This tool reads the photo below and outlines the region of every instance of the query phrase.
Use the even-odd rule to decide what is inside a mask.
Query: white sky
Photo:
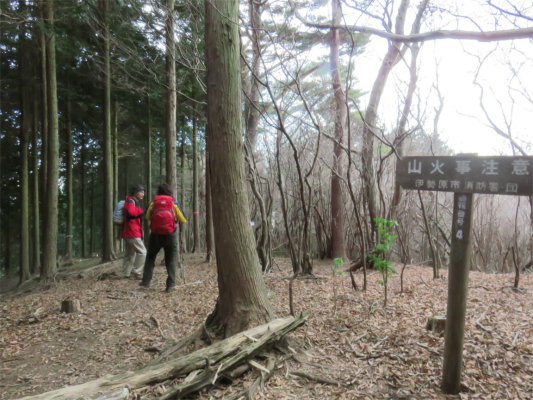
[[[488,122],[479,104],[480,89],[472,83],[479,64],[476,54],[481,58],[496,49],[484,62],[478,81],[484,88],[484,104],[494,122],[502,129],[506,130],[502,109],[511,125],[512,134],[529,154],[533,154],[533,127],[533,104],[525,99],[516,89],[526,90],[533,96],[533,39],[521,39],[496,43],[482,43],[475,41],[442,40],[425,42],[419,55],[419,76],[418,85],[424,105],[428,107],[428,120],[425,126],[429,132],[433,132],[433,110],[438,104],[436,92],[431,89],[436,81],[436,63],[439,71],[438,83],[445,105],[439,121],[439,134],[455,152],[477,153],[481,155],[512,154],[509,142],[496,134],[493,129],[486,126]],[[429,5],[445,7],[458,15],[471,17],[483,30],[510,29],[517,28],[509,21],[491,16],[493,11],[484,0],[432,0]],[[391,128],[395,126],[398,114],[399,88],[405,96],[409,74],[407,66],[411,57],[408,51],[405,62],[396,66],[390,75],[378,111],[379,119]],[[366,92],[370,92],[383,58],[387,50],[387,40],[373,36],[364,53],[355,59],[355,75],[358,80],[357,87]],[[434,13],[422,24],[421,32],[438,29],[477,31],[477,27],[467,18],[458,19],[445,13]],[[346,22],[383,29],[376,20],[361,15],[343,5]],[[419,1],[411,2],[404,31],[409,34]],[[513,4],[531,15],[532,4],[530,0],[516,0]],[[510,63],[518,72],[522,85],[514,76],[506,63]],[[531,22],[521,19],[517,21],[520,27],[533,26]],[[509,2],[494,0],[497,5],[509,9]],[[362,100],[364,107],[369,98],[367,94]],[[379,8],[371,10],[379,15]],[[509,93],[514,97],[514,106],[511,100]],[[414,100],[412,110],[418,106]],[[327,10],[328,18],[332,13]],[[397,18],[394,12],[393,21]]]
[[[479,53],[482,57],[493,49],[498,48],[484,63],[478,81],[483,84],[485,95],[485,107],[495,122],[504,130],[505,125],[501,110],[497,100],[501,102],[508,119],[513,115],[512,126],[513,136],[531,142],[533,138],[532,124],[533,108],[518,92],[511,92],[515,100],[514,109],[511,114],[512,104],[508,93],[511,70],[503,63],[505,55],[512,54],[509,50],[513,43],[505,42],[498,44],[448,40],[425,43],[418,57],[420,62],[418,86],[425,104],[427,100],[428,114],[427,130],[432,133],[434,110],[437,104],[436,92],[430,93],[432,85],[436,82],[436,62],[439,62],[439,88],[445,105],[439,121],[439,132],[441,136],[455,152],[479,153],[479,155],[512,154],[507,140],[500,137],[492,129],[487,127],[488,122],[479,105],[480,90],[473,83],[478,64],[478,60],[464,51]],[[377,37],[373,37],[364,54],[356,58],[355,73],[359,81],[358,87],[369,93],[372,87],[383,57],[387,50],[387,41]],[[398,86],[401,81],[407,81],[409,76],[405,65],[398,65],[389,77],[379,110],[380,119],[388,125],[394,126],[398,113]],[[532,65],[533,51],[529,40],[514,41],[514,47],[521,47],[530,59],[519,74],[528,91],[533,92]],[[362,100],[365,106],[369,96],[367,94]],[[512,56],[516,64],[520,58]],[[533,152],[533,148],[527,148],[528,153]],[[413,104],[413,110],[417,105],[415,100]],[[404,94],[406,86],[401,86]],[[409,54],[406,61],[409,62]]]

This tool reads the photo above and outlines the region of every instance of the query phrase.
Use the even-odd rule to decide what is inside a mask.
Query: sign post
[[[517,156],[478,157],[465,155],[466,156],[434,156],[406,157],[397,164],[396,179],[404,189],[454,192],[454,201],[450,263],[448,277],[448,294],[442,388],[445,393],[458,394],[460,390],[463,344],[466,314],[470,257],[470,236],[472,220],[474,193],[489,194],[533,196],[533,157]]]
[[[450,262],[448,274],[448,296],[446,322],[442,388],[445,393],[459,394],[461,373],[462,359],[468,288],[470,256],[471,252],[470,239],[474,194],[454,193],[454,201],[451,246]]]

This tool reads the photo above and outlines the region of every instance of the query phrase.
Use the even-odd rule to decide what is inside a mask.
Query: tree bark
[[[210,319],[224,327],[226,336],[230,336],[245,329],[250,326],[263,323],[272,319],[274,315],[266,294],[266,287],[262,278],[255,248],[255,242],[250,220],[248,200],[245,179],[243,144],[241,137],[241,109],[240,51],[239,44],[238,21],[239,4],[237,0],[216,0],[205,2],[206,11],[205,16],[207,80],[207,106],[209,154],[210,164],[213,215],[218,273],[219,297],[215,310]]]
[[[112,142],[113,140],[112,148],[113,170],[113,200],[112,205],[118,204],[119,190],[118,182],[119,170],[118,145],[118,112],[117,103],[116,99],[113,103],[113,119]],[[114,235],[113,244],[114,242],[115,255],[120,251],[121,239],[120,241],[121,231],[122,233],[121,227],[114,226]]]
[[[30,266],[30,271],[32,274],[40,270],[40,224],[39,179],[39,163],[38,140],[38,99],[35,95],[33,105],[32,153],[33,159],[33,195],[32,218],[33,222],[32,241],[32,262]]]
[[[335,119],[335,136],[333,162],[333,169],[331,177],[331,200],[332,258],[346,259],[345,249],[344,230],[343,198],[342,188],[343,166],[343,151],[342,147],[344,139],[344,134],[346,127],[346,116],[345,95],[342,88],[340,72],[339,47],[340,38],[338,29],[334,28],[331,31],[330,58],[330,66],[333,84]],[[341,20],[340,0],[332,0],[332,9],[333,23],[336,25],[340,24]]]
[[[206,235],[206,262],[213,262],[215,249],[213,220],[212,213],[212,200],[211,183],[209,163],[209,153],[208,149],[209,144],[207,138],[208,131],[208,127],[206,127],[206,183],[205,181],[206,189],[206,202],[205,206],[206,210],[206,229],[205,227]]]
[[[177,107],[176,84],[175,53],[174,30],[174,0],[166,0],[166,20],[165,24],[166,30],[165,34],[166,44],[166,126],[165,130],[166,142],[166,180],[172,189],[173,198],[177,201],[177,182],[176,159],[176,113]]]
[[[87,247],[86,234],[87,230],[86,221],[86,213],[87,205],[86,192],[85,194],[86,188],[85,166],[86,160],[86,148],[85,133],[81,133],[81,166],[80,173],[81,195],[81,207],[80,211],[81,227],[81,252],[82,257],[87,257]]]
[[[147,205],[149,205],[151,201],[152,197],[151,189],[152,185],[152,181],[151,177],[152,173],[151,165],[152,161],[151,148],[151,133],[152,129],[151,120],[151,104],[150,97],[148,94],[147,99],[147,122],[146,145],[145,165],[146,185],[145,196]],[[148,242],[150,231],[150,225],[144,220],[144,236],[145,246],[148,247]]]
[[[54,25],[53,0],[45,0],[45,13],[46,21],[51,32],[46,34],[46,64],[47,86],[48,126],[48,160],[46,186],[45,211],[45,225],[46,229],[43,229],[43,262],[42,266],[41,277],[48,279],[52,278],[55,274],[57,270],[57,240],[58,218],[58,194],[59,160],[58,111],[57,98],[56,62],[55,47],[55,38],[53,30]]]
[[[39,32],[40,49],[41,81],[41,183],[41,206],[42,224],[43,228],[46,226],[46,211],[45,207],[46,197],[46,183],[48,171],[48,108],[47,95],[48,97],[46,62],[46,39],[45,30],[42,26]],[[40,0],[41,16],[43,27],[46,19],[45,14],[46,0]],[[43,236],[42,238],[44,243],[44,234],[45,230],[43,229],[42,232]]]
[[[104,262],[116,259],[114,251],[113,228],[113,166],[111,128],[111,82],[110,59],[110,47],[109,16],[109,1],[103,0],[99,0],[99,4],[101,13],[103,54],[103,74],[104,82],[103,105],[104,120],[103,133],[103,199],[104,204],[103,215],[103,248],[102,261]]]
[[[66,237],[66,262],[70,264],[72,261],[72,253],[73,231],[72,227],[73,223],[73,174],[72,170],[73,166],[73,145],[72,134],[71,111],[70,84],[68,84],[67,92],[66,129],[66,141],[67,145],[66,154],[66,183],[67,205]]]
[[[29,154],[28,150],[30,139],[30,109],[29,90],[28,86],[29,78],[28,70],[29,60],[27,53],[28,50],[25,23],[20,24],[19,64],[20,95],[21,105],[20,128],[20,197],[21,205],[20,222],[21,226],[20,241],[20,284],[30,278],[29,216]],[[26,12],[25,1],[20,0],[19,5],[22,15]]]
[[[90,199],[91,197],[90,220],[90,256],[92,257],[95,252],[96,248],[95,244],[96,236],[95,227],[96,229],[95,218],[94,208],[95,200],[94,191],[96,174],[95,173],[95,165],[94,158],[91,167],[91,194]]]
[[[193,118],[193,135],[192,139],[193,153],[193,205],[193,246],[192,253],[199,251],[199,246],[200,242],[199,237],[199,212],[198,207],[199,203],[198,198],[199,198],[198,175],[198,155],[197,146],[198,148],[197,139],[197,120],[196,115]]]
[[[253,0],[249,0],[249,8],[251,29],[252,53],[252,69],[250,91],[249,95],[245,101],[246,131],[246,141],[251,155],[255,149],[258,133],[258,126],[260,115],[258,108],[257,110],[260,95],[259,84],[256,78],[260,73],[260,43],[259,32],[261,32],[261,4]]]
[[[185,115],[183,115],[181,130],[180,158],[180,167],[181,171],[180,186],[180,203],[182,208],[186,207],[185,206],[185,144],[186,132],[185,128],[186,124]],[[180,232],[183,249],[184,252],[186,252],[187,246],[187,240],[185,240],[184,227],[182,224],[179,224],[179,228]]]

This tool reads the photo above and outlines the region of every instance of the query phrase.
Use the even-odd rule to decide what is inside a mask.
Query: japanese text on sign
[[[533,195],[533,157],[518,156],[520,157],[508,156],[482,157],[472,156],[421,156],[419,157],[406,157],[398,163],[397,172],[397,178],[403,188],[407,189],[430,190],[455,192],[518,195]]]

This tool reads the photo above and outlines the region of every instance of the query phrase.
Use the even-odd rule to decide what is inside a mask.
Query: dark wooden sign
[[[431,156],[405,157],[397,164],[396,179],[404,189],[454,192],[454,201],[450,261],[448,272],[448,295],[442,388],[445,393],[459,394],[462,364],[464,333],[466,314],[471,247],[470,238],[474,199],[474,193],[488,194],[533,196],[533,157],[521,156],[507,156],[479,157],[475,155],[459,155],[457,156]]]
[[[488,157],[466,156],[421,156],[419,157],[404,157],[397,165],[396,177],[403,189],[469,193],[533,196],[533,157],[521,156],[500,156]]]

